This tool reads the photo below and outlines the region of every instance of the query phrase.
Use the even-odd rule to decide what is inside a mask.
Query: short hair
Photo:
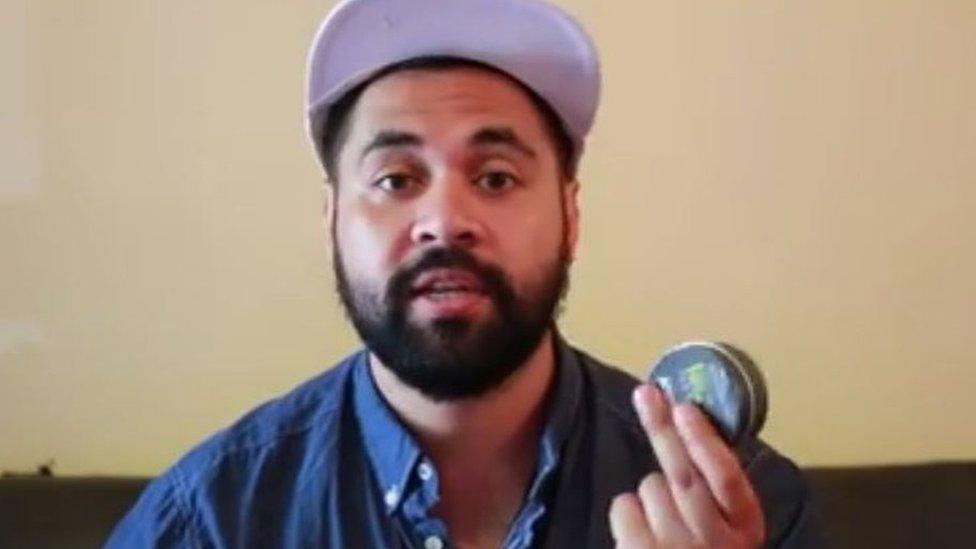
[[[348,118],[367,86],[392,73],[405,70],[429,70],[440,71],[461,68],[477,68],[497,74],[514,83],[525,92],[540,115],[554,149],[561,176],[567,181],[575,179],[577,164],[573,154],[573,143],[562,121],[553,108],[533,90],[507,73],[487,64],[462,58],[443,56],[429,56],[415,58],[389,65],[344,94],[329,108],[320,143],[323,164],[329,181],[334,185],[337,181],[337,167],[339,153],[348,136]]]

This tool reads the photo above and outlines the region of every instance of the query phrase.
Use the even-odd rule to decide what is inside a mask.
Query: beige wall
[[[976,239],[970,217],[976,202],[976,4],[970,1],[672,2],[565,0],[592,31],[605,57],[605,99],[584,166],[584,235],[563,326],[570,339],[642,376],[659,351],[685,338],[726,338],[750,349],[764,367],[773,392],[767,439],[804,464],[895,462],[976,457],[972,311],[976,310]],[[287,389],[348,353],[357,342],[336,304],[320,220],[319,175],[302,133],[301,104],[305,48],[329,1],[150,0],[2,1],[0,102],[0,469],[26,469],[53,457],[60,473],[155,474],[193,444],[257,403]]]

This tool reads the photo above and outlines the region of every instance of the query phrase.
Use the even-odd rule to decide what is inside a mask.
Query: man
[[[576,166],[597,106],[599,72],[595,48],[576,22],[557,8],[535,0],[347,0],[334,10],[316,37],[309,60],[308,126],[329,181],[326,215],[340,297],[366,348],[291,393],[260,407],[191,452],[151,485],[109,540],[109,546],[268,547],[606,547],[801,547],[817,543],[807,490],[795,467],[757,440],[730,451],[696,407],[670,406],[662,393],[574,349],[559,335],[554,319],[575,253],[579,223]]]

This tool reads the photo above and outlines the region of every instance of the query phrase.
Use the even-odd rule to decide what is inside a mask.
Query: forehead
[[[479,124],[505,124],[529,139],[542,138],[544,130],[541,117],[527,92],[509,78],[489,70],[472,67],[456,67],[444,69],[407,69],[384,76],[367,87],[357,103],[350,118],[349,134],[355,142],[356,136],[367,137],[370,133],[393,126],[414,131],[441,132],[463,131]]]

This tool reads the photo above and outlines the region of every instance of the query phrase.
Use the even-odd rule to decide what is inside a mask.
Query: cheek
[[[357,279],[379,281],[385,280],[396,266],[403,240],[401,224],[390,215],[382,215],[364,208],[340,204],[336,213],[335,230],[335,243],[343,259],[343,264],[348,275]]]
[[[523,211],[518,217],[506,223],[500,223],[497,229],[505,234],[499,240],[507,243],[504,255],[512,259],[508,269],[518,285],[534,284],[547,273],[554,261],[560,260],[563,250],[565,226],[561,210],[558,206],[554,208],[550,206]]]

